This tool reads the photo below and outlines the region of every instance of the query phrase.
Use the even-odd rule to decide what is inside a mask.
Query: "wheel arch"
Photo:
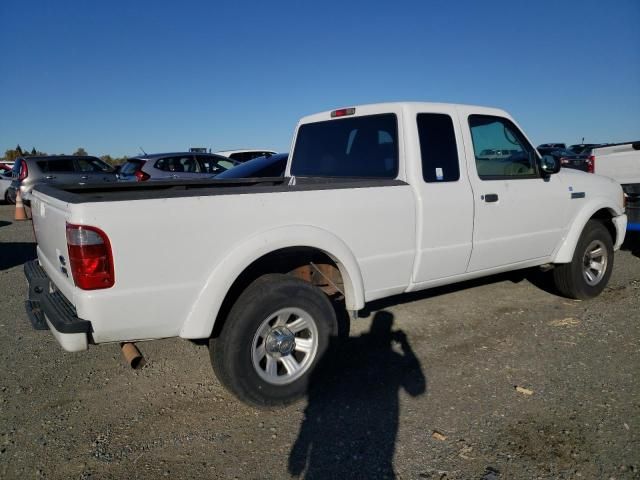
[[[624,238],[624,231],[626,227],[626,222],[620,222],[615,220],[620,217],[621,212],[619,212],[609,204],[602,202],[593,202],[583,209],[573,221],[571,226],[561,245],[553,257],[553,263],[567,263],[571,262],[576,247],[580,237],[588,221],[593,220],[597,220],[603,223],[611,235],[614,246],[614,249],[618,249]]]
[[[294,269],[296,255],[304,255],[304,259],[313,258],[325,265],[334,266],[339,276],[345,299],[345,305],[348,310],[358,310],[364,307],[364,284],[356,258],[344,241],[327,231],[314,226],[295,226],[278,228],[255,235],[239,245],[212,269],[181,329],[180,337],[192,339],[208,338],[213,333],[216,326],[242,289],[261,274],[278,273]],[[293,274],[304,278],[304,273],[299,271]]]

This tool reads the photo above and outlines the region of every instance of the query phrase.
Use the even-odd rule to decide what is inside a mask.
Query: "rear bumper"
[[[87,350],[89,341],[89,336],[92,331],[91,323],[78,317],[72,304],[59,292],[37,260],[33,260],[24,264],[24,270],[29,286],[29,296],[25,303],[26,312],[34,329],[39,330],[50,330],[63,349],[70,352]]]

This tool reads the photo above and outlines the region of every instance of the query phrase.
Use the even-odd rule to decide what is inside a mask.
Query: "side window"
[[[76,160],[78,167],[81,172],[110,172],[114,169],[104,162],[96,158],[77,158]]]
[[[184,172],[193,173],[199,172],[199,171],[196,160],[193,156],[187,156],[182,158],[181,158],[180,162],[182,163],[184,170]]]
[[[227,165],[233,165],[233,162],[228,160],[223,157],[218,157],[210,155],[197,155],[197,159],[200,166],[200,171],[204,173],[219,174],[231,167]]]
[[[75,171],[74,167],[73,160],[69,158],[63,158],[65,159],[46,160],[37,162],[38,166],[43,173],[72,173]]]
[[[441,114],[424,113],[417,116],[417,121],[421,153],[423,178],[427,183],[440,182],[453,182],[459,180],[460,174],[456,140],[452,119],[449,115]]]
[[[485,180],[513,178],[531,178],[537,176],[536,159],[535,151],[514,124],[505,118],[481,115],[470,115],[469,120],[477,171],[480,179]]]
[[[85,159],[77,159],[76,161],[81,172],[91,172],[98,171],[90,162]]]
[[[157,160],[154,167],[164,171],[173,172],[182,172],[193,173],[198,171],[194,157],[191,155],[184,155],[186,156],[167,157]]]

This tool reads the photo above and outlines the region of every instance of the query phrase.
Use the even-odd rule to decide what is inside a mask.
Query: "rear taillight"
[[[590,155],[587,161],[587,172],[590,173],[595,173],[595,157],[594,155]]]
[[[91,290],[109,288],[113,286],[115,282],[112,253],[109,239],[103,231],[97,228],[89,226],[67,224],[66,233],[70,267],[76,286],[84,290]]]
[[[149,179],[150,177],[150,175],[146,173],[141,170],[137,170],[134,174],[138,182],[145,181]]]
[[[26,161],[22,161],[20,164],[20,167],[18,180],[22,181],[23,180],[28,177],[28,167]]]

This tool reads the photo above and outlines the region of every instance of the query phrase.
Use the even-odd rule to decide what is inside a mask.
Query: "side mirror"
[[[550,155],[543,155],[540,165],[543,173],[548,174],[553,174],[558,173],[561,167],[560,161],[554,157]]]

